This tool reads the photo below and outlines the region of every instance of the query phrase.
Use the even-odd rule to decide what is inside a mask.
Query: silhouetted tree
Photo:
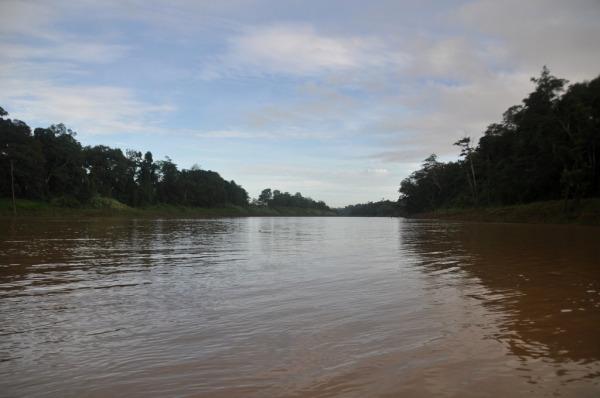
[[[15,195],[21,198],[40,199],[45,197],[44,166],[45,162],[40,143],[34,140],[28,125],[19,120],[4,119],[8,114],[4,109],[0,107],[0,195],[6,197],[11,196],[11,161],[13,170]]]
[[[467,179],[471,188],[472,193],[473,197],[473,201],[476,205],[478,202],[478,190],[473,157],[474,157],[474,149],[471,147],[470,142],[471,141],[470,137],[464,137],[453,144],[461,148],[460,157],[462,157],[467,165],[468,170],[467,173]]]
[[[271,200],[273,196],[272,192],[270,188],[267,188],[262,191],[258,198],[258,200],[262,203],[266,205],[268,205],[269,201]]]
[[[600,77],[588,82],[574,84],[565,90],[566,80],[554,77],[545,66],[539,77],[531,79],[535,84],[534,90],[524,99],[522,104],[510,107],[504,114],[501,122],[490,124],[474,148],[467,137],[455,142],[461,149],[460,158],[457,162],[437,163],[435,158],[427,158],[421,168],[402,181],[400,187],[400,204],[407,212],[421,212],[443,207],[478,205],[501,205],[562,198],[566,200],[600,196],[600,99]]]
[[[288,192],[282,192],[278,190],[272,190],[268,188],[263,190],[259,196],[259,202],[263,203],[270,207],[291,207],[308,209],[331,210],[323,201],[316,201],[307,197],[303,197],[300,191],[292,195]]]
[[[62,123],[57,125],[53,125],[48,128],[36,128],[34,131],[34,138],[41,146],[43,156],[45,161],[44,166],[45,172],[44,179],[47,196],[52,197],[58,197],[62,196],[71,197],[81,201],[89,199],[91,192],[89,185],[86,171],[84,167],[84,160],[82,146],[75,138],[76,133],[66,127]]]
[[[131,166],[129,161],[120,149],[115,149],[101,145],[91,147],[85,147],[83,151],[85,167],[92,192],[107,197],[112,197],[125,203],[129,202],[130,196],[128,191],[134,185],[133,176],[129,171]]]
[[[129,149],[125,154],[119,149],[101,145],[84,147],[75,138],[76,134],[62,124],[54,125],[47,128],[36,128],[33,135],[29,127],[23,122],[6,118],[7,112],[0,107],[0,196],[10,197],[12,193],[11,180],[11,162],[14,167],[15,195],[20,198],[51,199],[66,205],[75,205],[87,201],[96,195],[113,198],[132,206],[145,206],[157,203],[208,207],[231,204],[242,206],[248,206],[248,194],[244,188],[232,181],[226,181],[217,172],[202,170],[195,165],[189,170],[179,170],[168,156],[164,161],[155,162],[151,152],[143,152]]]
[[[392,217],[401,215],[401,210],[397,202],[394,202],[382,199],[381,201],[350,205],[338,210],[338,214],[344,216],[381,217]]]

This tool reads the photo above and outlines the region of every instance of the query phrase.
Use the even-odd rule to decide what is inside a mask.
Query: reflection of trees
[[[402,232],[404,245],[422,258],[421,269],[430,274],[456,267],[470,277],[477,278],[486,289],[486,293],[470,295],[472,299],[480,300],[482,305],[501,316],[501,334],[494,337],[507,343],[513,354],[522,357],[546,357],[558,360],[569,359],[580,361],[600,360],[600,239],[597,229],[583,227],[500,224],[474,224],[414,222],[406,224]]]

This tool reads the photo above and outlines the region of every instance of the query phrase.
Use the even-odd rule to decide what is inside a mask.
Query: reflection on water
[[[600,234],[593,228],[430,222],[382,218],[254,218],[246,219],[186,220],[0,221],[0,396],[157,396],[272,397],[457,396],[596,396],[600,395]]]
[[[496,224],[422,223],[418,228],[412,228],[405,238],[405,244],[413,246],[424,259],[423,264],[430,274],[460,272],[464,274],[461,284],[468,279],[475,282],[481,291],[471,290],[465,297],[476,301],[491,315],[495,316],[494,324],[497,329],[493,333],[487,332],[485,336],[503,343],[520,363],[518,370],[523,371],[529,383],[548,383],[550,378],[562,385],[582,379],[589,379],[592,385],[598,386],[596,379],[600,377],[600,262],[600,237],[596,229],[567,226]]]

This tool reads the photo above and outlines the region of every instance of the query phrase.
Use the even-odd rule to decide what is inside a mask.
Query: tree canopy
[[[48,200],[55,200],[63,204],[76,205],[87,201],[97,195],[116,199],[131,206],[143,206],[161,203],[177,205],[210,207],[228,204],[243,206],[248,205],[248,195],[245,189],[233,181],[226,181],[217,172],[196,168],[179,170],[170,158],[156,162],[151,152],[127,151],[102,145],[83,147],[76,137],[76,133],[61,124],[53,125],[47,128],[36,128],[33,133],[27,124],[19,120],[7,118],[7,112],[0,107],[0,196],[11,196],[10,171],[10,161],[14,163],[15,195],[20,198]]]
[[[344,216],[361,216],[372,217],[395,216],[400,215],[400,210],[397,202],[382,199],[381,201],[375,202],[362,203],[353,205],[349,205],[341,209],[338,209],[338,214]]]
[[[518,105],[512,106],[505,112],[501,121],[488,126],[477,145],[473,147],[468,136],[454,143],[461,148],[459,161],[442,163],[433,154],[423,161],[422,167],[401,182],[399,201],[405,212],[412,213],[428,211],[440,208],[486,205],[507,205],[557,199],[576,199],[600,196],[600,77],[566,87],[567,81],[553,76],[545,66],[539,77],[532,79],[536,88]]]
[[[271,190],[270,188],[266,188],[261,193],[257,201],[260,205],[271,207],[291,207],[308,209],[331,210],[324,201],[316,201],[311,198],[302,196],[301,192],[297,192],[293,195],[288,192],[282,192],[278,190]]]

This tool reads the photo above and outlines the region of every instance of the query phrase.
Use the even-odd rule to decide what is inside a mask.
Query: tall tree
[[[566,80],[554,77],[545,66],[539,77],[531,79],[535,84],[534,90],[518,105],[510,107],[504,114],[500,122],[490,124],[476,146],[471,145],[470,139],[464,138],[454,143],[461,148],[459,162],[437,163],[431,157],[425,160],[422,167],[400,183],[401,205],[409,212],[427,211],[433,208],[477,204],[498,205],[564,198],[565,200],[600,196],[600,77],[588,82],[575,84],[565,89]]]
[[[1,107],[0,110],[0,196],[12,196],[13,186],[16,198],[42,199],[45,195],[44,182],[44,160],[41,145],[34,140],[28,125],[19,120],[3,118],[9,114]]]
[[[464,159],[468,169],[467,174],[467,178],[471,187],[473,198],[473,203],[478,205],[478,194],[477,181],[473,157],[474,157],[474,148],[470,145],[471,139],[470,137],[464,137],[453,144],[461,148],[460,156]]]
[[[48,128],[36,128],[34,131],[34,139],[41,145],[42,151],[45,161],[45,188],[48,196],[53,197],[68,196],[83,201],[89,198],[91,193],[86,172],[84,166],[82,146],[75,138],[76,133],[69,129],[63,124],[53,125]]]

